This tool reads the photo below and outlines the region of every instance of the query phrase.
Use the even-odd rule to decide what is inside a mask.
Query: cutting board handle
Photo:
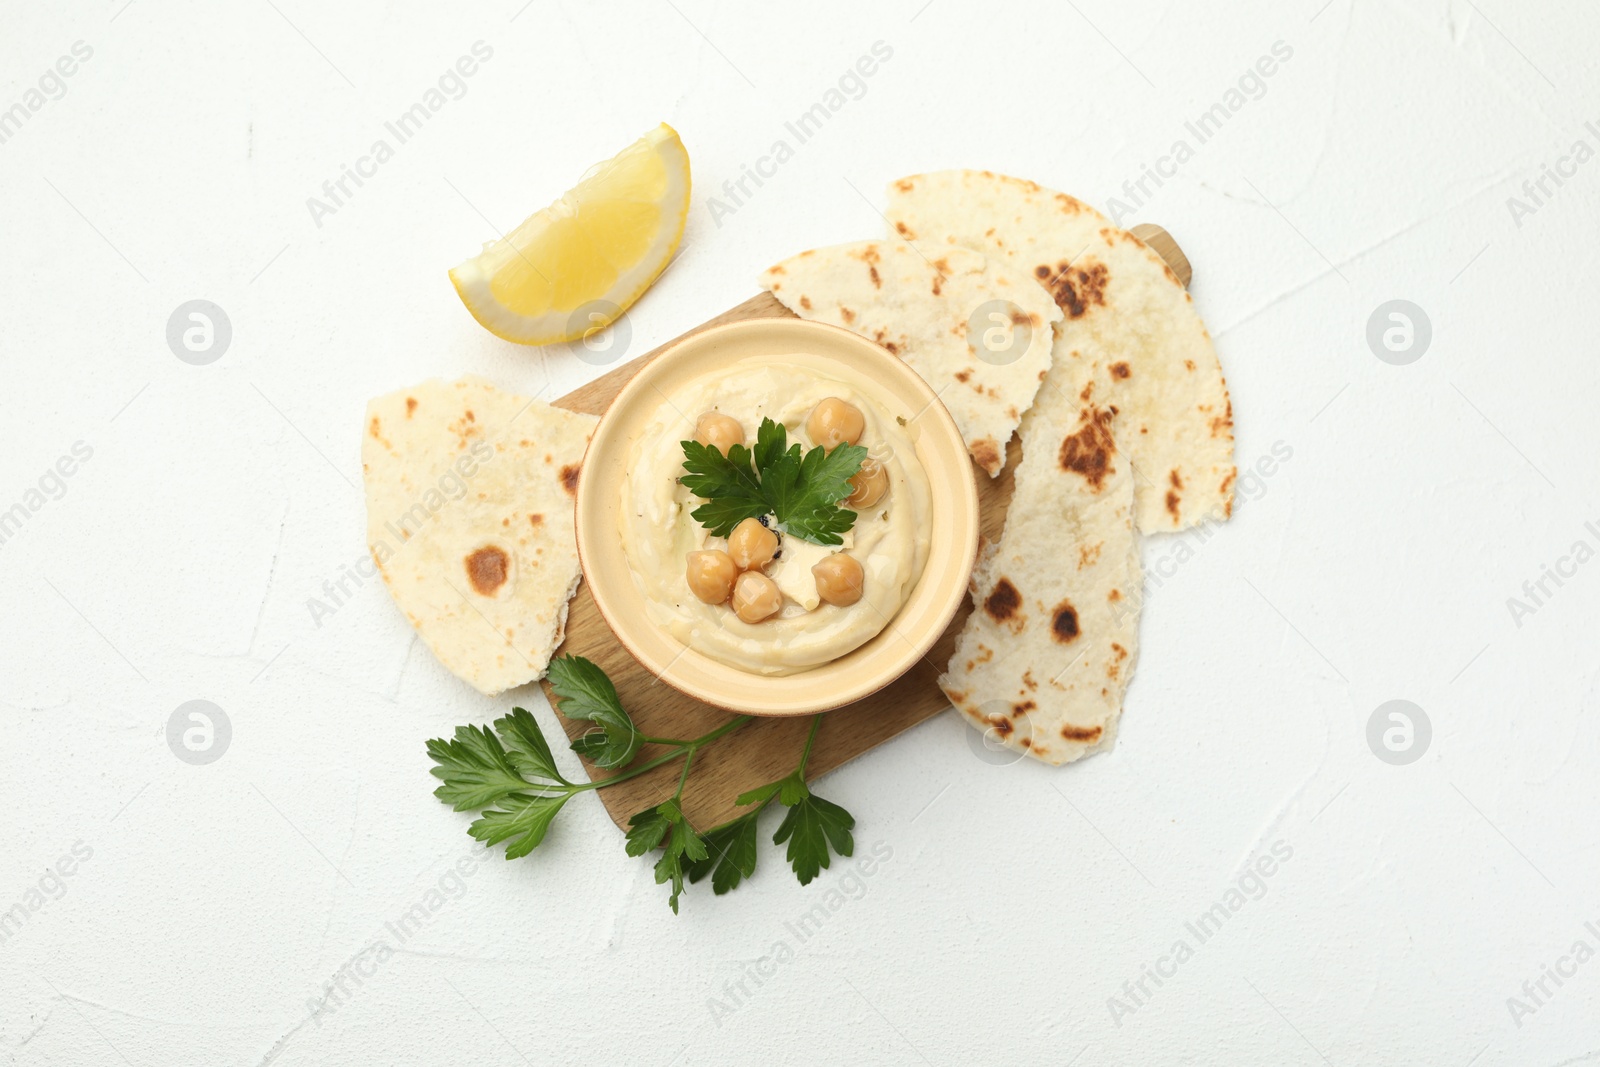
[[[1193,273],[1190,261],[1171,235],[1163,227],[1150,223],[1141,223],[1131,228],[1130,232],[1141,240],[1160,256],[1172,270],[1182,285],[1186,288],[1190,285]]]

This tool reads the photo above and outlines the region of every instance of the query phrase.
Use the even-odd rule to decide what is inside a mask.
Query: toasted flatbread
[[[934,388],[956,422],[975,462],[992,477],[1004,466],[1006,446],[1050,366],[1054,326],[1063,316],[1052,299],[1028,276],[967,249],[942,246],[936,257],[926,257],[903,242],[866,241],[811,250],[779,263],[762,274],[759,282],[800,317],[845,327],[896,353]]]
[[[395,601],[443,666],[488,696],[543,677],[551,655],[563,638],[568,602],[580,579],[574,531],[574,500],[582,457],[597,419],[499,390],[483,380],[469,378],[451,383],[433,380],[374,399],[368,406],[362,442],[370,551]]]
[[[1155,251],[1078,200],[1027,181],[976,171],[943,171],[904,178],[889,184],[887,216],[899,237],[936,259],[952,248],[971,248],[1023,272],[1048,289],[1065,315],[1056,340],[1056,361],[1070,347],[1104,363],[1112,375],[1113,403],[1119,410],[1119,446],[1134,468],[1137,528],[1143,532],[1179,530],[1207,520],[1223,521],[1231,514],[1235,477],[1231,403],[1214,346],[1183,285]]]
[[[1062,353],[1021,426],[1023,452],[1002,538],[984,552],[971,582],[975,609],[958,638],[953,658],[938,683],[954,705],[974,725],[1005,745],[1052,764],[1069,762],[1114,744],[1124,692],[1137,656],[1138,614],[1142,576],[1133,521],[1134,481],[1131,465],[1118,446],[1121,415],[1107,399],[1110,384],[1102,367],[1080,350]]]

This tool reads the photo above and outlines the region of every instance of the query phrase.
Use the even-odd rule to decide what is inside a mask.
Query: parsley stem
[[[691,747],[687,751],[679,781],[673,799],[677,800],[681,798],[697,749]]]
[[[686,755],[691,755],[699,749],[744,726],[751,720],[751,716],[737,716],[722,726],[698,738],[687,740],[658,740],[647,738],[642,740],[673,746],[675,750],[651,760],[637,767],[603,779],[573,786],[571,791],[578,792],[603,788],[637,777]]]
[[[821,723],[823,715],[819,713],[813,717],[813,721],[796,773],[802,780],[811,754],[815,738]]]

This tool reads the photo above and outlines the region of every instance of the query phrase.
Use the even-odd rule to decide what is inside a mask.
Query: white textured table
[[[1597,420],[1598,20],[1590,4],[1472,0],[1182,4],[806,3],[787,18],[699,0],[612,5],[509,0],[470,5],[116,2],[9,5],[0,39],[0,533],[0,804],[0,1055],[15,1064],[878,1063],[1559,1065],[1600,1058],[1600,890]],[[978,165],[1031,177],[1175,234],[1196,265],[1195,298],[1218,339],[1236,410],[1244,506],[1216,536],[1151,539],[1142,659],[1116,752],[1064,770],[985,763],[953,717],[939,717],[825,780],[824,793],[853,810],[870,876],[835,868],[803,891],[769,848],[754,882],[719,900],[697,886],[677,918],[592,797],[571,804],[535,858],[474,864],[466,822],[433,799],[423,740],[503,713],[434,663],[374,579],[364,578],[357,434],[367,397],[428,376],[479,373],[509,388],[558,395],[601,371],[562,350],[517,350],[477,328],[452,294],[444,270],[662,118],[682,131],[697,182],[685,253],[629,317],[638,353],[751,294],[756,270],[803,247],[879,234],[882,184],[908,171]],[[232,736],[208,765],[176,759],[166,724],[191,699],[222,708]],[[232,334],[203,366],[174,357],[168,318],[193,299],[221,307]],[[1432,726],[1398,765],[1374,755],[1368,721],[1389,700],[1412,701]],[[1368,346],[1372,316],[1396,299],[1414,304],[1409,351]],[[533,689],[516,696],[554,727]]]

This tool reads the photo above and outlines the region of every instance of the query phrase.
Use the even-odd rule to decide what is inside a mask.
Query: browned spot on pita
[[[507,554],[497,546],[490,545],[477,549],[465,559],[465,567],[472,586],[480,595],[491,596],[507,579],[509,560]]]
[[[1035,274],[1042,279],[1058,306],[1068,313],[1069,318],[1080,318],[1094,305],[1104,305],[1104,293],[1109,280],[1109,270],[1104,263],[1092,263],[1086,267],[1076,267],[1067,262],[1063,262],[1053,269],[1046,265],[1035,268]]]
[[[470,422],[475,422],[475,416],[474,412],[469,409],[465,413],[466,419]]]
[[[510,523],[509,517],[502,519],[502,527],[509,527]]]
[[[800,296],[799,303],[803,310],[810,310],[812,306],[810,299],[806,296]]]
[[[994,654],[994,650],[980,643],[978,644],[978,654],[975,658],[975,663],[986,663],[993,659]]]
[[[813,249],[809,249],[799,253],[799,257],[806,257],[814,254],[815,250]]]
[[[1104,541],[1091,545],[1079,545],[1079,570],[1083,569],[1097,561],[1104,546]]]
[[[932,294],[936,296],[941,295],[943,276],[937,273],[933,278],[931,284]]]
[[[1179,509],[1180,497],[1175,491],[1168,490],[1165,499],[1166,508],[1175,520],[1181,520],[1181,515]]]
[[[1211,422],[1212,437],[1222,436],[1224,432],[1231,429],[1233,425],[1231,403],[1231,397],[1226,402],[1226,410],[1223,416],[1213,418]]]
[[[781,264],[772,266],[767,273],[774,275],[781,275],[786,274],[786,270]]]
[[[952,271],[947,260],[943,258],[934,261],[933,265],[939,274],[948,276]]]
[[[892,354],[898,355],[900,351],[900,346],[893,341],[883,342],[883,347]]]
[[[841,305],[839,311],[842,320],[846,323],[853,323],[856,316],[854,311]]]
[[[999,470],[1003,462],[998,444],[991,438],[986,437],[975,440],[970,446],[969,450],[975,462],[986,472],[992,475]]]
[[[1054,610],[1052,616],[1052,636],[1059,643],[1069,643],[1077,638],[1080,634],[1077,612],[1069,602],[1064,600]]]
[[[880,276],[875,265],[868,268],[870,279],[875,288],[881,288],[882,285]]]
[[[408,397],[406,400],[407,414],[408,419],[413,414],[419,402],[413,397]]]
[[[1023,673],[1022,680],[1025,687],[1030,691],[1037,691],[1037,682],[1033,677],[1030,668]]]
[[[1109,429],[1111,418],[1110,412],[1098,409],[1092,409],[1084,413],[1084,423],[1078,431],[1064,438],[1060,451],[1060,463],[1063,468],[1082,476],[1097,493],[1102,487],[1104,479],[1110,468],[1110,457],[1115,451],[1115,445]]]
[[[990,715],[988,720],[992,728],[1002,737],[1008,736],[1013,731],[1013,726],[1011,722],[1003,716],[997,715]]]
[[[1031,700],[1026,700],[1012,705],[1012,712],[1014,716],[1024,715],[1037,707],[1036,703]]]
[[[1103,731],[1102,726],[1080,727],[1068,724],[1062,727],[1061,734],[1064,739],[1077,742],[1094,742],[1100,738]]]
[[[1079,201],[1065,194],[1057,193],[1055,198],[1064,214],[1071,215],[1075,215],[1084,211],[1084,205]]]
[[[1186,359],[1184,361],[1186,369],[1192,372],[1195,370],[1195,364],[1192,360]]]
[[[912,192],[915,186],[913,180],[909,179],[896,180],[895,187],[902,192]]]
[[[1040,265],[1034,268],[1035,277],[1044,280],[1051,278],[1052,270],[1048,265]]]
[[[1112,589],[1108,594],[1107,599],[1114,602],[1121,599],[1120,591],[1116,589]]]
[[[369,430],[370,434],[373,438],[381,440],[380,425],[380,421],[378,417],[374,416],[371,420]]]
[[[909,239],[914,239],[913,233],[903,222],[897,221],[895,227],[898,233]]]
[[[983,606],[986,613],[997,622],[1004,623],[1017,618],[1021,605],[1021,596],[1009,579],[1002,577],[984,601]]]
[[[576,464],[570,464],[562,467],[560,471],[560,479],[564,489],[570,495],[575,496],[580,474],[580,466]]]
[[[964,384],[968,382],[972,376],[973,370],[969,368],[957,372],[954,377],[960,382]]]
[[[1119,362],[1110,365],[1110,371],[1117,379],[1126,379],[1130,377],[1131,371],[1127,362]]]
[[[1178,470],[1174,468],[1169,472],[1169,479],[1173,488],[1179,489],[1183,489],[1183,483]]]
[[[960,705],[965,703],[968,694],[962,690],[945,690],[945,694],[950,701],[954,704]]]
[[[1112,642],[1111,647],[1116,654],[1117,660],[1120,662],[1128,658],[1128,651],[1118,643]]]
[[[529,516],[530,525],[537,527],[541,526],[544,521],[544,516],[539,513],[531,513]]]

